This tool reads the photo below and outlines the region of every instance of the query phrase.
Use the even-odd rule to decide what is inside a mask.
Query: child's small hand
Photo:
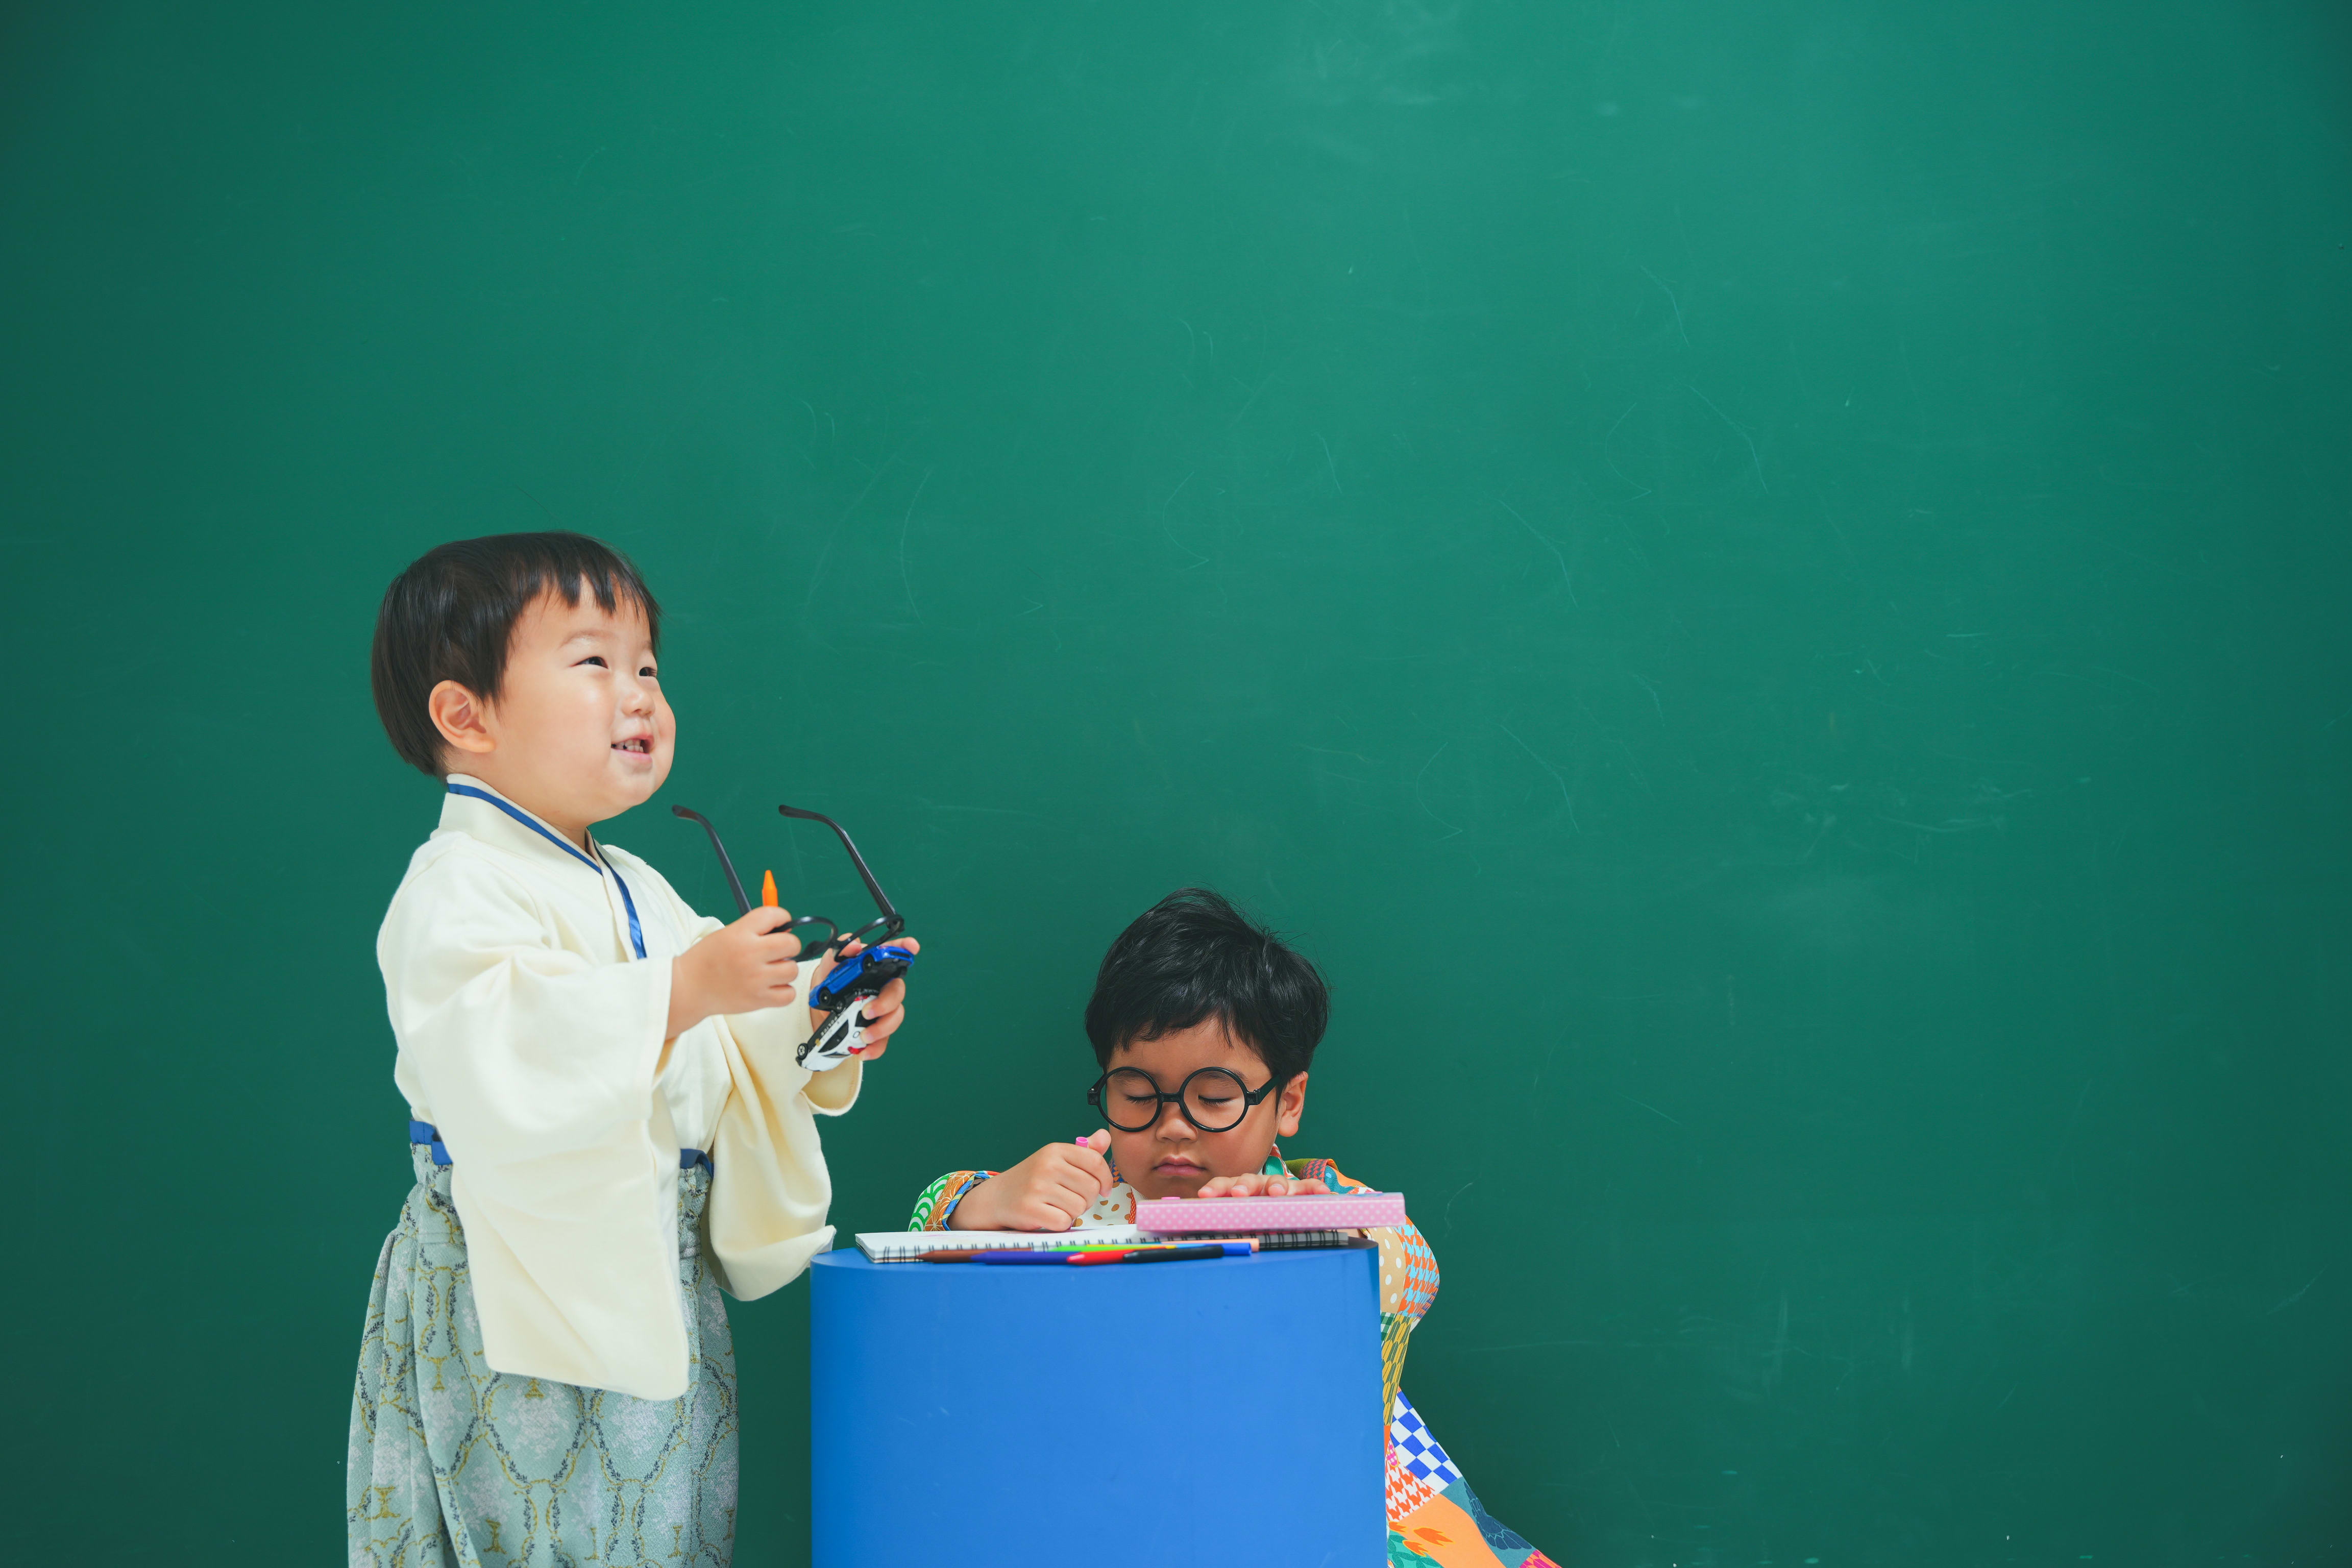
[[[1195,1195],[1202,1198],[1240,1196],[1284,1196],[1322,1192],[1327,1190],[1322,1183],[1315,1180],[1253,1173],[1234,1176],[1213,1178],[1204,1184]]]
[[[904,976],[890,981],[878,994],[864,1003],[864,1045],[856,1058],[870,1063],[885,1053],[887,1037],[898,1030],[905,1021],[906,982]],[[812,993],[830,973],[838,960],[830,952],[818,964],[811,982]],[[919,942],[910,937],[891,938],[889,945],[903,947],[910,952],[919,952]],[[851,956],[863,950],[864,943],[853,942],[840,951],[840,957]],[[812,1023],[815,1022],[814,1010],[812,1006]]]
[[[793,1001],[800,945],[797,938],[778,929],[790,918],[787,911],[764,905],[700,939],[674,961],[667,1039],[711,1016],[782,1006]]]
[[[1114,1186],[1105,1155],[1109,1141],[1108,1131],[1098,1131],[1085,1142],[1048,1145],[1015,1165],[971,1190],[957,1206],[949,1223],[952,1229],[1055,1231],[1066,1231]]]

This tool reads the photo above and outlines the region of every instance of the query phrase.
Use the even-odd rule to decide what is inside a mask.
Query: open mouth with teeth
[[[651,748],[650,736],[637,736],[614,743],[612,749],[630,754],[649,755]]]

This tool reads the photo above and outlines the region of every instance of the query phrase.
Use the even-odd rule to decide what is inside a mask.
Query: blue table
[[[1376,1248],[1366,1245],[1217,1260],[1082,1268],[871,1263],[852,1247],[819,1257],[813,1265],[812,1378],[814,1561],[818,1568],[913,1568],[1084,1563],[1096,1567],[1374,1568],[1386,1562]]]

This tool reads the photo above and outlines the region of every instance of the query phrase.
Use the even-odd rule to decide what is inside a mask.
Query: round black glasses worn
[[[1176,1091],[1163,1091],[1150,1075],[1134,1068],[1108,1070],[1087,1091],[1087,1103],[1099,1110],[1111,1127],[1127,1131],[1145,1131],[1157,1125],[1166,1105],[1176,1104],[1186,1121],[1202,1133],[1233,1130],[1276,1089],[1277,1080],[1272,1076],[1255,1090],[1249,1090],[1240,1078],[1225,1068],[1202,1067],[1188,1075]]]

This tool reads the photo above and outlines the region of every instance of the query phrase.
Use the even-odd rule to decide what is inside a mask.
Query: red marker
[[[1140,1247],[1124,1251],[1079,1253],[1070,1257],[1067,1261],[1076,1266],[1193,1260],[1252,1256],[1255,1248],[1247,1242],[1213,1242],[1202,1244]]]

